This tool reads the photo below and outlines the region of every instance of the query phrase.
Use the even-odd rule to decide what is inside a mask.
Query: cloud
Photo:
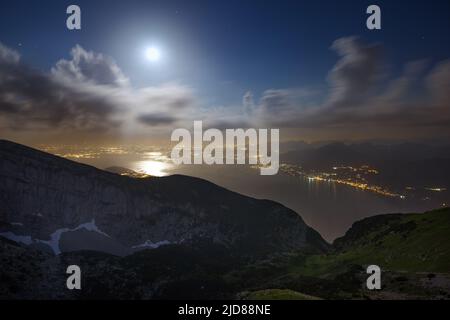
[[[400,101],[404,102],[408,97],[409,93],[414,90],[414,86],[419,84],[419,78],[421,74],[428,64],[428,60],[418,60],[416,61],[408,62],[404,68],[403,74],[399,77],[390,81],[387,87],[377,98],[379,104],[383,103],[384,104],[395,103]]]
[[[450,85],[450,64],[446,62],[438,63],[428,74],[422,75],[423,71],[427,65],[427,61],[421,60],[407,63],[402,74],[391,81],[385,89],[369,96],[359,104],[344,110],[333,108],[320,112],[315,116],[316,122],[322,123],[326,126],[355,127],[363,128],[367,126],[377,127],[381,130],[386,129],[394,129],[398,132],[403,130],[415,134],[420,134],[433,127],[443,133],[449,133],[450,117],[450,102],[448,92]]]
[[[17,64],[18,63],[20,59],[20,55],[15,51],[5,46],[0,42],[0,61],[7,63],[13,64]]]
[[[261,98],[260,103],[260,107],[266,112],[282,112],[288,108],[292,105],[291,96],[291,92],[288,90],[281,90],[269,89],[264,92]]]
[[[0,128],[15,132],[29,130],[43,132],[64,133],[95,132],[107,135],[121,134],[124,132],[134,134],[140,127],[135,122],[150,125],[173,124],[172,118],[166,115],[175,110],[179,113],[193,106],[196,100],[191,88],[173,83],[134,89],[129,80],[111,57],[85,50],[77,44],[71,51],[71,60],[60,59],[49,73],[34,69],[21,61],[19,53],[0,43]]]
[[[249,121],[240,119],[209,119],[204,122],[204,126],[206,127],[210,127],[215,128],[219,130],[225,131],[226,129],[230,129],[241,128],[243,129],[254,128],[256,124]]]
[[[376,82],[376,80],[380,78],[382,66],[381,59],[381,45],[366,45],[356,37],[345,37],[334,41],[331,48],[338,53],[340,59],[329,73],[328,78],[330,85],[330,93],[327,105],[334,107],[350,107],[360,103],[367,97]]]
[[[62,127],[74,129],[95,130],[105,130],[118,122],[110,117],[118,111],[118,107],[102,92],[95,94],[86,90],[84,86],[78,84],[78,82],[66,83],[59,81],[52,75],[34,69],[21,62],[19,54],[1,44],[0,49],[0,116],[1,124],[5,127],[18,130]]]
[[[440,105],[445,105],[449,106],[450,104],[450,59],[440,63],[431,71],[426,80],[428,88],[431,94],[433,103]]]
[[[98,135],[148,134],[153,127],[160,132],[173,129],[175,125],[191,125],[193,120],[203,120],[205,125],[223,129],[241,127],[263,127],[305,129],[311,132],[327,132],[332,136],[344,130],[356,137],[362,137],[370,127],[374,133],[402,132],[420,135],[432,131],[436,134],[450,134],[450,59],[433,65],[426,59],[406,63],[403,72],[395,77],[387,75],[381,44],[367,44],[355,37],[346,37],[335,40],[330,47],[337,55],[337,62],[324,78],[328,86],[319,90],[308,88],[270,88],[256,96],[251,90],[244,93],[241,106],[200,106],[194,90],[190,87],[175,83],[139,88],[135,88],[113,59],[102,54],[86,50],[78,45],[71,50],[69,59],[60,59],[48,73],[35,69],[23,62],[19,53],[0,43],[0,129],[15,132],[27,131],[72,134],[82,132],[89,133],[94,132]]]
[[[175,123],[177,120],[177,118],[168,115],[162,114],[143,114],[136,117],[139,122],[149,126],[154,126],[169,125]]]
[[[191,88],[174,84],[165,84],[157,87],[149,87],[141,89],[138,92],[140,96],[143,100],[142,102],[146,104],[157,108],[158,110],[163,111],[165,110],[170,111],[176,110],[178,111],[195,106],[196,100]]]
[[[324,98],[322,102],[315,99],[317,92],[303,89],[274,89],[266,90],[252,109],[252,113],[248,118],[255,122],[263,123],[272,127],[314,130],[316,132],[327,132],[333,136],[343,129],[355,137],[362,137],[367,129],[370,128],[381,134],[388,133],[422,136],[432,131],[436,134],[450,134],[450,72],[450,60],[440,62],[427,72],[429,60],[419,60],[406,63],[403,72],[397,77],[390,77],[386,74],[381,44],[368,45],[355,37],[346,37],[334,41],[331,47],[340,57],[327,76],[329,87],[320,93]],[[244,102],[243,110],[248,110]],[[244,101],[250,96],[247,92]]]
[[[245,117],[236,121],[246,125],[247,127],[252,126],[258,127],[271,126],[281,127],[290,126],[296,126],[298,123],[298,114],[307,114],[312,105],[305,101],[316,97],[319,92],[316,90],[304,88],[298,89],[268,89],[263,92],[257,103],[254,100],[254,94],[250,91],[246,92],[243,98],[243,106]],[[230,121],[232,117],[226,121],[226,114],[221,114],[222,123],[231,123],[237,120]]]
[[[245,114],[251,114],[255,108],[254,98],[253,97],[253,93],[250,91],[248,91],[244,94],[243,99],[243,105]]]
[[[104,56],[104,55],[84,50],[81,46],[77,45],[71,50],[72,60],[66,60],[63,59],[57,62],[55,67],[53,67],[51,71],[53,76],[60,80],[71,82],[73,81],[82,82],[86,81],[98,85],[108,85],[118,87],[125,87],[129,85],[129,80],[122,72],[115,62],[109,57]]]

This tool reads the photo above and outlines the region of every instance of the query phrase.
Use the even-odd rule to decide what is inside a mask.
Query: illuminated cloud
[[[14,132],[34,131],[72,134],[94,132],[98,135],[148,134],[152,128],[169,131],[180,126],[190,126],[194,120],[203,120],[205,125],[222,129],[241,127],[267,127],[297,129],[306,129],[313,134],[326,132],[331,138],[344,129],[356,138],[366,137],[365,132],[371,127],[375,133],[411,133],[418,137],[426,134],[450,134],[450,60],[440,62],[433,65],[430,61],[422,60],[406,63],[403,72],[397,77],[388,76],[382,54],[381,44],[370,45],[355,37],[347,37],[335,40],[330,48],[338,54],[338,60],[326,77],[328,87],[322,90],[306,88],[273,88],[263,91],[259,97],[248,91],[243,95],[241,106],[200,106],[192,88],[175,83],[168,83],[157,86],[134,88],[129,79],[111,57],[85,50],[77,44],[71,51],[71,58],[58,61],[49,73],[35,69],[21,61],[20,54],[0,43],[0,128]]]
[[[139,128],[132,123],[136,121],[148,125],[172,124],[168,115],[172,110],[182,110],[192,105],[195,100],[190,88],[175,84],[166,84],[159,86],[135,89],[112,58],[86,50],[78,45],[71,50],[71,60],[59,60],[49,73],[34,69],[21,61],[19,53],[5,46],[0,43],[0,127],[6,130],[14,131],[39,130],[40,133],[47,132],[74,134],[81,132],[95,132],[99,134],[112,135],[119,134],[123,131],[129,133]],[[157,117],[152,120],[149,114],[158,113]]]
[[[52,75],[59,80],[70,82],[74,81],[81,82],[88,82],[95,85],[107,85],[117,87],[125,87],[129,85],[129,80],[122,72],[115,62],[109,57],[104,56],[104,55],[84,50],[81,46],[77,45],[71,50],[72,60],[66,60],[63,59],[57,62],[55,67],[53,67],[51,71]]]
[[[364,101],[374,88],[375,83],[380,77],[382,69],[381,58],[381,45],[366,45],[355,37],[346,37],[335,40],[331,47],[340,57],[340,59],[329,73],[328,79],[330,83],[330,87],[329,98],[326,104],[332,107],[349,107],[354,106]]]
[[[109,99],[107,92],[96,92],[77,82],[61,82],[51,74],[47,74],[32,68],[20,61],[20,54],[0,44],[0,122],[3,127],[15,130],[57,128],[91,130],[107,130],[111,127],[117,126],[117,122],[111,116],[118,111],[118,106]]]

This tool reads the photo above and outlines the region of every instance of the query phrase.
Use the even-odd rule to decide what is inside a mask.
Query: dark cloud
[[[177,120],[177,118],[169,116],[170,115],[160,114],[144,114],[139,116],[138,115],[137,119],[139,122],[148,126],[154,126],[169,125],[175,123]]]
[[[399,77],[388,79],[384,71],[384,62],[381,58],[381,45],[367,45],[355,37],[336,39],[331,48],[339,54],[339,59],[328,75],[329,89],[321,94],[327,98],[322,102],[307,104],[291,89],[268,90],[263,93],[251,116],[259,121],[273,127],[305,129],[320,131],[325,130],[331,134],[342,129],[353,130],[355,137],[363,136],[366,129],[370,127],[379,131],[388,130],[393,133],[404,133],[414,135],[420,135],[431,130],[445,134],[450,133],[450,60],[440,62],[430,71],[426,72],[429,62],[425,60],[413,61],[406,64],[403,72]]]
[[[118,134],[124,131],[135,134],[139,128],[133,121],[149,125],[170,125],[176,120],[170,116],[172,111],[179,114],[195,104],[195,98],[190,88],[174,84],[167,84],[159,86],[136,89],[132,88],[128,79],[112,59],[104,55],[84,50],[81,46],[77,45],[71,51],[71,59],[58,61],[49,73],[34,69],[21,61],[19,54],[0,43],[0,128],[15,131],[33,130],[41,132],[72,133],[79,131],[87,132],[91,131],[102,132],[106,134]]]
[[[90,93],[74,83],[70,84],[59,81],[53,76],[34,69],[21,62],[18,53],[0,44],[0,116],[1,124],[5,127],[18,130],[34,128],[65,128],[85,130],[106,130],[112,126],[117,126],[117,122],[110,117],[119,110],[105,95]]]
[[[204,123],[204,127],[207,128],[213,128],[221,130],[240,128],[245,129],[251,128],[255,127],[254,123],[244,120],[239,120],[235,119],[237,120],[213,120],[205,121]]]
[[[443,61],[433,66],[426,60],[414,61],[406,64],[403,73],[397,77],[388,77],[382,57],[382,46],[367,44],[355,37],[348,37],[335,40],[331,47],[338,55],[338,60],[327,76],[329,87],[319,95],[317,90],[304,89],[271,89],[264,91],[258,99],[249,91],[242,97],[242,108],[223,106],[200,108],[191,88],[172,83],[158,86],[136,89],[112,59],[103,55],[85,50],[79,46],[72,48],[70,60],[59,60],[49,73],[37,70],[22,62],[18,53],[0,43],[0,128],[18,131],[31,130],[35,132],[87,132],[94,131],[107,134],[124,132],[132,134],[141,129],[151,127],[170,129],[173,125],[203,119],[206,126],[212,126],[220,129],[258,127],[291,128],[336,132],[342,129],[353,130],[358,137],[369,127],[374,131],[397,130],[420,135],[423,130],[433,129],[444,133],[450,130],[450,60]]]
[[[186,87],[181,86],[174,84],[166,84],[159,87],[152,87],[141,89],[139,93],[143,100],[144,104],[151,106],[160,111],[162,110],[170,112],[174,110],[178,112],[189,107],[193,106],[196,100],[192,93],[191,89]]]

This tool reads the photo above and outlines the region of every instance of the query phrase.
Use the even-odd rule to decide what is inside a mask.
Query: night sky
[[[210,126],[221,128],[252,127],[271,127],[283,129],[282,138],[286,140],[424,139],[449,137],[450,123],[450,102],[448,90],[450,86],[450,1],[132,1],[1,1],[0,8],[0,132],[2,137],[26,142],[33,139],[61,141],[65,139],[93,137],[97,139],[159,137],[168,139],[168,132],[177,127],[191,125],[193,120],[203,120]],[[80,5],[82,14],[82,30],[72,32],[66,28],[66,7],[71,4]],[[382,14],[382,30],[366,29],[366,7],[371,4],[380,5]],[[156,48],[161,58],[150,62],[145,53],[149,48]]]

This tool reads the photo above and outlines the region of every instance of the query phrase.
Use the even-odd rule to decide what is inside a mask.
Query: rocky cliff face
[[[186,243],[201,238],[233,248],[245,254],[265,254],[277,251],[283,251],[310,246],[323,251],[328,246],[319,234],[305,224],[299,215],[279,204],[271,201],[253,199],[230,191],[201,179],[176,175],[167,177],[136,179],[107,172],[7,141],[0,141],[0,235],[7,238],[54,253],[84,249],[90,249],[121,255],[126,255],[136,250],[155,247],[165,244]]]

